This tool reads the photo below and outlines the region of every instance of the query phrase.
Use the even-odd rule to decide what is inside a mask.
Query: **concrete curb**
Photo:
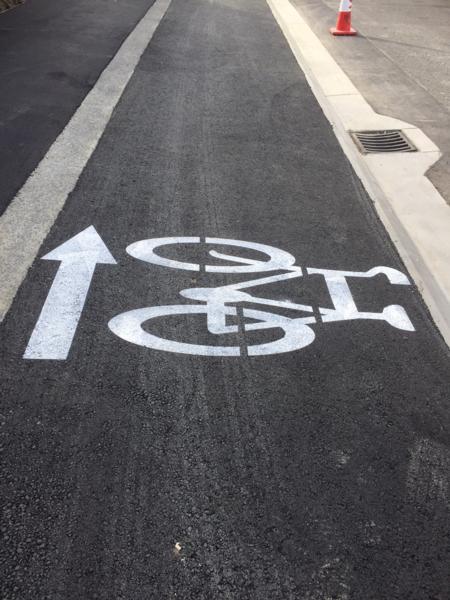
[[[366,101],[328,52],[289,0],[267,0],[272,11],[327,118],[333,126],[336,135],[346,155],[373,201],[377,211],[414,280],[446,342],[450,347],[450,207],[425,175],[427,171],[441,156],[439,149],[420,129],[400,120],[377,114]],[[365,155],[360,154],[350,135],[351,131],[397,129],[403,130],[419,151],[414,153],[373,154]]]

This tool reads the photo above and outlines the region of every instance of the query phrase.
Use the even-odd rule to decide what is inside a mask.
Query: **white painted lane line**
[[[23,357],[29,359],[40,359],[63,360],[67,358],[86,299],[94,272],[97,264],[117,264],[113,257],[94,227],[90,226],[83,231],[44,256],[43,260],[55,260],[61,263]]]
[[[0,219],[0,321],[4,318],[39,249],[70,193],[74,188],[107,125],[115,108],[143,53],[170,4],[170,0],[157,0],[127,38],[115,56],[41,162],[18,193]]]

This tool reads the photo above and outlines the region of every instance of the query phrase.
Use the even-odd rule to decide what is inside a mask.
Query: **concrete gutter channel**
[[[325,114],[332,125],[343,149],[372,199],[381,218],[420,291],[436,323],[448,345],[450,341],[450,207],[426,176],[427,171],[441,158],[441,151],[420,129],[409,123],[376,113],[327,51],[296,8],[287,0],[267,0],[292,50]],[[400,129],[418,149],[416,153],[360,154],[351,136],[352,131]]]

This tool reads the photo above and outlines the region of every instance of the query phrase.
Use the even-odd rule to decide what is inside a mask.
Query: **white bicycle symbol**
[[[285,272],[218,287],[192,288],[181,290],[179,295],[199,303],[146,307],[128,311],[117,315],[108,324],[111,331],[124,340],[144,347],[171,352],[207,356],[241,356],[241,346],[202,345],[166,339],[143,330],[143,324],[157,318],[178,315],[206,315],[207,330],[212,334],[219,335],[239,332],[238,325],[228,324],[229,318],[238,315],[237,305],[246,303],[300,312],[302,316],[292,318],[264,310],[242,308],[242,315],[248,321],[243,324],[243,331],[279,330],[282,336],[273,341],[247,346],[248,356],[257,356],[284,353],[304,348],[314,341],[315,333],[311,326],[317,322],[312,306],[290,302],[257,297],[241,290],[253,287],[303,277],[303,269],[295,264],[295,257],[280,249],[263,244],[220,238],[205,238],[205,244],[236,247],[259,252],[266,255],[266,260],[256,260],[209,250],[210,257],[233,264],[205,265],[205,273],[226,273],[231,274]],[[369,278],[383,273],[391,284],[410,285],[408,278],[398,270],[387,267],[375,267],[366,272],[343,271],[307,268],[307,275],[320,275],[324,277],[333,304],[332,308],[319,307],[320,321],[325,322],[364,319],[384,320],[394,327],[406,331],[415,330],[404,308],[398,304],[385,307],[381,313],[359,312],[346,278]],[[154,252],[158,247],[176,244],[202,244],[200,237],[167,237],[140,241],[127,246],[127,253],[142,261],[170,268],[200,272],[200,265],[162,257]]]

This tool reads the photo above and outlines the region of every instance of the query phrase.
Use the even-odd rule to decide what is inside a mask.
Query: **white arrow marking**
[[[68,355],[85,302],[93,275],[97,264],[117,264],[94,227],[90,226],[49,253],[42,257],[45,260],[55,260],[61,263],[45,302],[24,354],[24,359],[36,359],[65,360]]]

